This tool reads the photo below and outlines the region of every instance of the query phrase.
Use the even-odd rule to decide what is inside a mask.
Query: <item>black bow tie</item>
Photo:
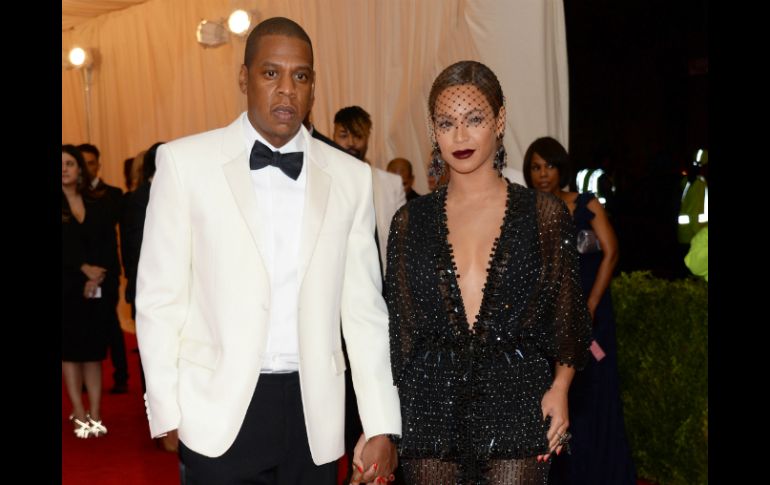
[[[250,166],[251,170],[258,170],[270,165],[277,167],[289,177],[296,181],[301,171],[303,160],[303,152],[299,152],[281,153],[277,151],[273,151],[258,140],[256,140],[251,151],[250,158]]]

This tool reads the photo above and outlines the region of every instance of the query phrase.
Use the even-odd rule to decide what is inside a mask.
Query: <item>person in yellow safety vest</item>
[[[703,277],[708,283],[708,225],[702,229],[692,238],[690,248],[684,260],[685,264],[694,275]]]
[[[695,234],[708,224],[708,194],[707,179],[699,172],[708,162],[708,150],[698,150],[690,172],[682,181],[682,195],[678,221],[678,240],[680,244],[689,244]]]
[[[599,202],[604,205],[606,201],[605,195],[601,189],[599,179],[606,174],[602,168],[595,168],[593,169],[584,169],[579,171],[576,177],[577,192],[581,193],[588,192],[592,192],[596,194]]]

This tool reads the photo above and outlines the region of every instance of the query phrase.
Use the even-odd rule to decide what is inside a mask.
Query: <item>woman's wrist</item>
[[[559,380],[554,380],[551,386],[550,390],[556,391],[558,392],[567,393],[569,389],[569,383]]]

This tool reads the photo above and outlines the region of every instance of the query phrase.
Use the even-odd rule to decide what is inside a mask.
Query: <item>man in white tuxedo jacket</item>
[[[386,271],[386,260],[387,252],[386,248],[391,220],[396,211],[406,203],[406,196],[401,178],[397,175],[372,166],[372,178],[377,230],[378,247],[383,271]],[[360,160],[369,163],[365,157],[372,124],[370,114],[358,106],[350,106],[341,109],[335,114],[334,123],[333,141],[339,145],[346,151]]]
[[[365,439],[361,456],[368,480],[389,475],[397,464],[391,435],[401,435],[399,401],[390,371],[387,310],[383,299],[375,245],[371,171],[367,165],[311,137],[301,123],[312,102],[315,78],[311,40],[300,26],[287,18],[271,18],[259,24],[248,37],[239,82],[249,109],[227,127],[169,142],[159,148],[147,214],[137,282],[137,335],[147,383],[146,408],[152,437],[178,430],[184,484],[268,483],[273,484],[334,484],[336,479],[336,460],[343,454],[344,384],[345,363],[341,349],[340,320],[346,341]]]

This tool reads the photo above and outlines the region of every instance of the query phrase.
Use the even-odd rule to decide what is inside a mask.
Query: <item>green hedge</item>
[[[707,483],[708,436],[708,369],[707,365],[708,311],[708,286],[701,278],[670,281],[653,277],[649,272],[636,272],[615,277],[612,284],[613,303],[617,325],[619,369],[626,427],[639,477],[655,481],[661,485],[691,485]]]

